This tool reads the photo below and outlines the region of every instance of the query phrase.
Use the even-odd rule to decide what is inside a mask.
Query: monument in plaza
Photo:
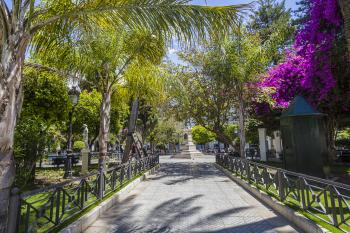
[[[184,138],[183,142],[180,146],[180,153],[175,154],[171,157],[174,158],[178,158],[191,159],[196,155],[201,155],[202,153],[196,149],[196,147],[192,140],[191,129],[185,129],[184,132],[183,138]]]

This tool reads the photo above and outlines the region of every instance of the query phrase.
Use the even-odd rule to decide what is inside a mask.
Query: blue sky
[[[210,5],[228,5],[243,4],[253,2],[252,0],[207,0],[207,4]],[[295,9],[296,5],[296,3],[295,5],[296,0],[286,0],[286,7],[289,8]],[[203,5],[205,4],[205,0],[193,0],[192,3],[195,4]]]

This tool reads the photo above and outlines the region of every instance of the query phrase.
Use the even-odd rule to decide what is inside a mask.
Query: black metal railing
[[[230,171],[236,176],[248,182],[257,188],[265,192],[291,207],[300,210],[307,215],[310,215],[322,221],[335,227],[344,232],[350,232],[350,185],[348,185],[298,173],[293,172],[265,165],[260,163],[254,162],[244,159],[221,154],[216,155],[216,163]]]
[[[70,219],[74,218],[78,214],[89,207],[97,203],[105,197],[117,191],[133,179],[159,164],[159,156],[149,156],[144,158],[119,165],[102,172],[98,172],[62,183],[44,188],[22,193],[16,188],[12,190],[12,195],[10,203],[9,232],[48,232]]]
[[[117,162],[122,160],[123,153],[116,151],[109,151],[108,153],[107,151],[107,156],[108,162]],[[89,165],[91,165],[93,160],[94,160],[97,164],[100,153],[98,152],[89,152],[88,156],[89,160]]]

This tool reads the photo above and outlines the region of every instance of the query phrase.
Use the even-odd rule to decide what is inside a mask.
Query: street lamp
[[[68,132],[67,151],[66,164],[65,169],[64,178],[71,178],[72,176],[72,118],[75,106],[77,105],[79,99],[80,91],[79,87],[75,86],[74,86],[69,90],[68,94],[73,107],[70,109],[69,114],[69,128]]]

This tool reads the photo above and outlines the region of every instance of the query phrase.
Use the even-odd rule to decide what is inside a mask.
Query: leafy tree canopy
[[[215,140],[215,134],[208,130],[202,126],[198,125],[197,125],[193,127],[191,133],[192,133],[192,137],[195,143],[198,144],[205,144],[214,140]]]

